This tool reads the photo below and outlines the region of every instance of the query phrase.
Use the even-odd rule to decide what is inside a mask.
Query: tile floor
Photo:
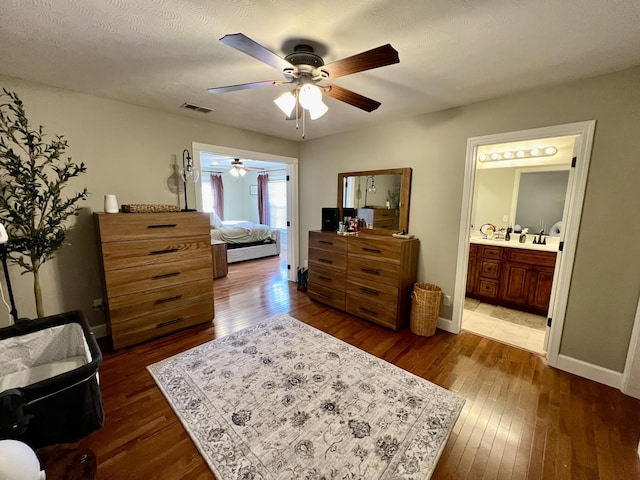
[[[481,303],[473,310],[464,309],[462,321],[462,329],[508,344],[540,354],[545,354],[544,345],[545,331],[519,325],[493,317],[490,314],[494,306],[483,303]]]

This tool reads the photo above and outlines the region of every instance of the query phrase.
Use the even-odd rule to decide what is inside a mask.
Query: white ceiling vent
[[[180,107],[190,110],[206,114],[211,112],[214,110],[211,108],[205,107],[192,104],[188,103],[185,103]]]

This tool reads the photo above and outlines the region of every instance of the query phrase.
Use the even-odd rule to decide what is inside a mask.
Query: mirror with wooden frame
[[[389,234],[401,231],[408,233],[409,215],[409,205],[412,169],[408,168],[391,169],[338,173],[338,196],[337,205],[340,210],[340,218],[354,215],[365,219],[376,233]],[[346,212],[353,215],[345,215],[346,209],[354,209]]]

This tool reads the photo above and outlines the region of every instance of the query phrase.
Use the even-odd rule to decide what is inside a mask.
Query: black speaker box
[[[339,222],[339,209],[335,208],[324,207],[322,210],[322,231],[337,231]]]

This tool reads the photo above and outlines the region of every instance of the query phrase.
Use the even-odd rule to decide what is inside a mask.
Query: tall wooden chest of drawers
[[[103,301],[114,349],[129,346],[191,326],[213,320],[214,314],[212,256],[208,214],[197,212],[176,212],[172,213],[140,213],[94,214],[103,276]]]
[[[310,231],[309,236],[309,265],[308,294],[313,299],[395,330],[399,330],[407,324],[410,311],[410,295],[416,280],[419,239],[400,239],[389,236],[361,233],[357,236],[342,236],[332,232]]]

